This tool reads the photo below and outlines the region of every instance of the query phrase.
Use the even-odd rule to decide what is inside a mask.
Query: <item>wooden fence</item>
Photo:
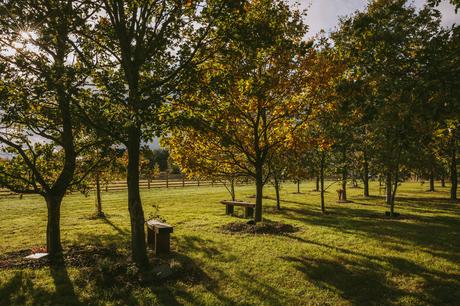
[[[218,181],[206,180],[193,180],[182,178],[169,178],[167,179],[155,179],[150,181],[146,180],[141,180],[138,186],[142,189],[165,188],[181,188],[193,186],[207,186],[222,185],[223,183]],[[127,181],[115,181],[107,185],[101,184],[101,190],[106,191],[127,190]],[[94,188],[94,186],[91,187]]]
[[[218,185],[222,186],[224,184],[219,181],[206,180],[190,179],[177,175],[173,175],[171,176],[160,176],[159,178],[148,181],[149,180],[140,180],[139,185],[141,189],[166,188],[181,188],[195,186],[211,186]],[[108,185],[101,182],[101,190],[106,192],[111,191],[118,191],[127,190],[127,181],[115,181],[108,184]],[[0,197],[17,196],[19,195],[7,189],[0,188]],[[95,188],[95,183],[90,187],[93,191]]]

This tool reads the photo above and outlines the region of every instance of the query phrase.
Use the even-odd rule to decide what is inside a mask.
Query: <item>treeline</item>
[[[369,196],[369,179],[373,178],[385,186],[389,215],[393,216],[398,185],[412,175],[430,180],[430,190],[434,192],[434,179],[440,179],[444,184],[447,177],[451,183],[450,199],[457,200],[457,154],[459,134],[460,104],[459,95],[460,27],[442,28],[440,13],[428,5],[419,11],[402,1],[381,1],[371,2],[365,10],[341,19],[338,28],[328,36],[321,32],[311,43],[302,41],[307,29],[300,16],[288,10],[277,9],[276,21],[265,28],[265,35],[250,35],[253,24],[263,24],[268,17],[261,6],[259,12],[239,21],[235,35],[224,50],[217,56],[198,67],[193,86],[184,90],[184,100],[176,100],[172,109],[173,114],[187,114],[186,124],[175,125],[162,143],[171,150],[173,159],[187,172],[232,180],[242,177],[252,177],[257,184],[255,221],[262,221],[263,186],[271,180],[278,196],[280,183],[287,179],[297,181],[307,177],[316,177],[321,200],[321,210],[325,212],[324,193],[324,176],[340,177],[340,201],[347,202],[347,181],[363,180],[363,196]]]
[[[210,0],[206,1],[36,1],[17,0],[0,2],[0,148],[10,157],[0,162],[0,186],[18,193],[39,194],[44,197],[48,209],[47,249],[51,259],[59,259],[62,252],[60,233],[60,210],[63,197],[70,190],[80,188],[111,167],[116,173],[118,165],[112,161],[123,158],[128,191],[128,208],[130,216],[132,260],[139,266],[148,266],[144,228],[144,215],[138,182],[145,171],[166,166],[142,156],[142,145],[162,134],[174,160],[184,172],[193,175],[211,175],[232,180],[242,176],[251,177],[256,183],[256,221],[262,221],[263,186],[271,179],[280,180],[287,173],[305,176],[304,171],[318,175],[322,191],[326,173],[339,169],[345,183],[353,169],[363,168],[367,175],[380,175],[385,178],[392,213],[398,184],[409,173],[416,172],[433,176],[451,176],[452,185],[456,184],[456,154],[458,145],[459,109],[459,27],[441,29],[439,12],[430,6],[418,11],[402,0],[376,0],[365,10],[343,19],[337,31],[329,37],[320,34],[311,41],[304,40],[308,28],[304,21],[305,13],[281,0],[235,1]],[[452,198],[456,198],[456,188],[452,188]]]

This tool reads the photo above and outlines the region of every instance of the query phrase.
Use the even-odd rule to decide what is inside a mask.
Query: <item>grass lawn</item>
[[[284,235],[250,234],[230,234],[222,232],[221,227],[231,222],[245,220],[224,215],[225,207],[217,202],[229,197],[224,187],[190,187],[186,188],[145,190],[142,195],[146,217],[153,212],[152,204],[160,204],[160,214],[175,228],[172,237],[172,253],[168,262],[176,271],[171,278],[161,281],[141,283],[124,283],[114,271],[113,278],[104,278],[117,263],[101,256],[93,265],[67,265],[63,268],[44,267],[0,268],[0,305],[19,304],[69,305],[182,304],[309,305],[373,305],[393,304],[416,305],[460,305],[460,205],[448,202],[448,188],[440,188],[434,193],[426,192],[427,186],[414,183],[404,183],[398,193],[396,210],[402,214],[400,219],[389,219],[382,217],[386,209],[383,197],[361,198],[362,189],[349,189],[348,194],[353,203],[337,204],[334,185],[326,196],[328,215],[320,214],[319,193],[310,191],[314,183],[309,182],[301,186],[305,194],[293,194],[297,187],[291,183],[282,186],[282,212],[276,212],[274,200],[264,200],[264,218],[293,225],[298,231]],[[129,254],[129,221],[126,192],[103,193],[103,204],[107,219],[92,219],[95,199],[76,194],[66,197],[62,209],[62,240],[66,251],[87,246],[112,247],[119,258],[126,259]],[[14,198],[0,199],[0,261],[22,250],[26,253],[45,244],[46,212],[44,200],[37,196],[26,196],[22,199]],[[237,198],[247,200],[247,196],[254,194],[254,186],[244,186],[237,189]],[[371,186],[371,194],[378,195],[378,186],[375,182]],[[267,186],[265,195],[274,196],[273,187]],[[235,212],[243,214],[237,207]]]

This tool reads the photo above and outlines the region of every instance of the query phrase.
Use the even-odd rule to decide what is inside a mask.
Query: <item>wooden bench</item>
[[[147,228],[147,241],[148,245],[155,253],[155,255],[169,253],[170,249],[170,235],[173,231],[173,227],[165,223],[163,223],[157,220],[150,220],[146,222]]]
[[[225,200],[220,202],[221,204],[226,205],[226,214],[229,215],[233,215],[234,211],[234,206],[239,206],[244,207],[244,217],[247,218],[252,218],[254,213],[255,204],[253,203],[244,202],[240,201],[227,201]]]

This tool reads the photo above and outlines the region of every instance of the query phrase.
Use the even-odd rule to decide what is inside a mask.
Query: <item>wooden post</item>
[[[166,188],[169,188],[169,175],[167,171],[166,174]]]
[[[200,179],[198,177],[197,181],[197,185],[199,188],[200,184]]]
[[[182,187],[185,187],[185,174],[183,174],[182,177]]]

